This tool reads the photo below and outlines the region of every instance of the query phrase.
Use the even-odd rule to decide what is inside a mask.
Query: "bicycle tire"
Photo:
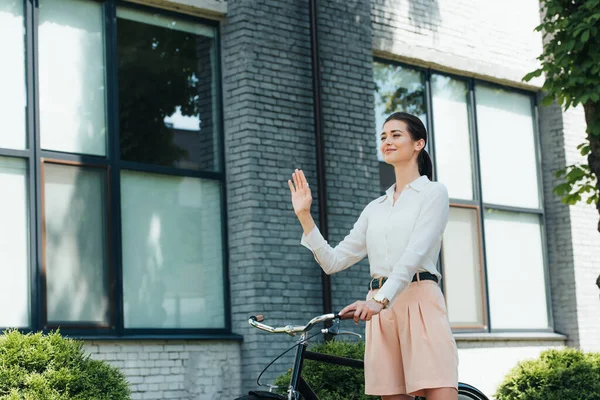
[[[249,394],[235,399],[236,400],[287,400],[287,397],[273,393],[267,392],[249,392]]]
[[[468,384],[460,383],[458,390],[458,400],[490,400],[483,393],[474,387]]]

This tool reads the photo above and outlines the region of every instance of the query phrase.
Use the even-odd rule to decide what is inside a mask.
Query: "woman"
[[[351,231],[339,245],[333,248],[322,237],[310,213],[312,198],[308,183],[302,171],[296,169],[288,183],[291,191],[294,210],[303,228],[302,244],[313,252],[316,260],[328,275],[348,268],[368,255],[372,280],[368,282],[369,290],[366,301],[357,301],[345,307],[339,314],[352,313],[355,322],[366,320],[365,377],[365,394],[382,396],[382,400],[404,400],[423,395],[429,400],[457,400],[457,371],[458,360],[456,346],[450,327],[444,300],[439,284],[441,277],[436,268],[443,233],[448,221],[449,203],[447,189],[443,184],[432,182],[432,162],[424,149],[427,138],[426,130],[422,122],[413,115],[398,112],[389,116],[384,123],[380,146],[385,161],[394,166],[396,182],[385,194],[367,205]]]

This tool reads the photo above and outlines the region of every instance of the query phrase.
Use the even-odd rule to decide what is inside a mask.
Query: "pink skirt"
[[[369,395],[388,395],[407,394],[413,396],[425,396],[425,389],[448,387],[458,388],[458,357],[456,344],[450,326],[443,294],[435,281],[425,280],[411,283],[408,289],[398,296],[393,304],[366,323],[365,356],[365,392]],[[371,290],[366,298],[371,299],[378,290]]]

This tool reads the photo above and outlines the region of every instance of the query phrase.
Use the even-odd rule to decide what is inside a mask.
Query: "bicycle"
[[[281,327],[272,327],[263,323],[264,315],[251,316],[248,321],[251,326],[270,333],[285,333],[291,336],[300,334],[300,338],[295,345],[269,363],[262,373],[284,354],[296,347],[296,353],[291,374],[291,380],[287,390],[287,397],[271,391],[279,387],[268,385],[270,391],[253,391],[235,400],[319,400],[310,386],[303,378],[301,374],[304,360],[311,360],[356,368],[364,370],[364,361],[314,352],[307,351],[308,341],[319,334],[328,334],[332,336],[347,334],[363,338],[360,334],[349,331],[339,330],[340,319],[352,319],[352,313],[343,316],[331,313],[321,315],[313,318],[305,325],[289,325]],[[482,392],[470,385],[460,382],[458,386],[459,400],[489,400]],[[318,333],[308,336],[309,332],[316,324],[332,321],[331,327],[322,329]],[[260,378],[262,372],[257,381],[260,385]],[[418,397],[414,400],[424,399]]]

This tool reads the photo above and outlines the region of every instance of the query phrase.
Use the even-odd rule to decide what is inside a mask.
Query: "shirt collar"
[[[424,174],[407,185],[418,192],[422,191],[425,186],[430,182],[429,178]],[[396,184],[395,182],[391,187],[386,190],[385,195],[381,197],[380,202],[385,201],[388,197],[393,198],[395,190]]]

